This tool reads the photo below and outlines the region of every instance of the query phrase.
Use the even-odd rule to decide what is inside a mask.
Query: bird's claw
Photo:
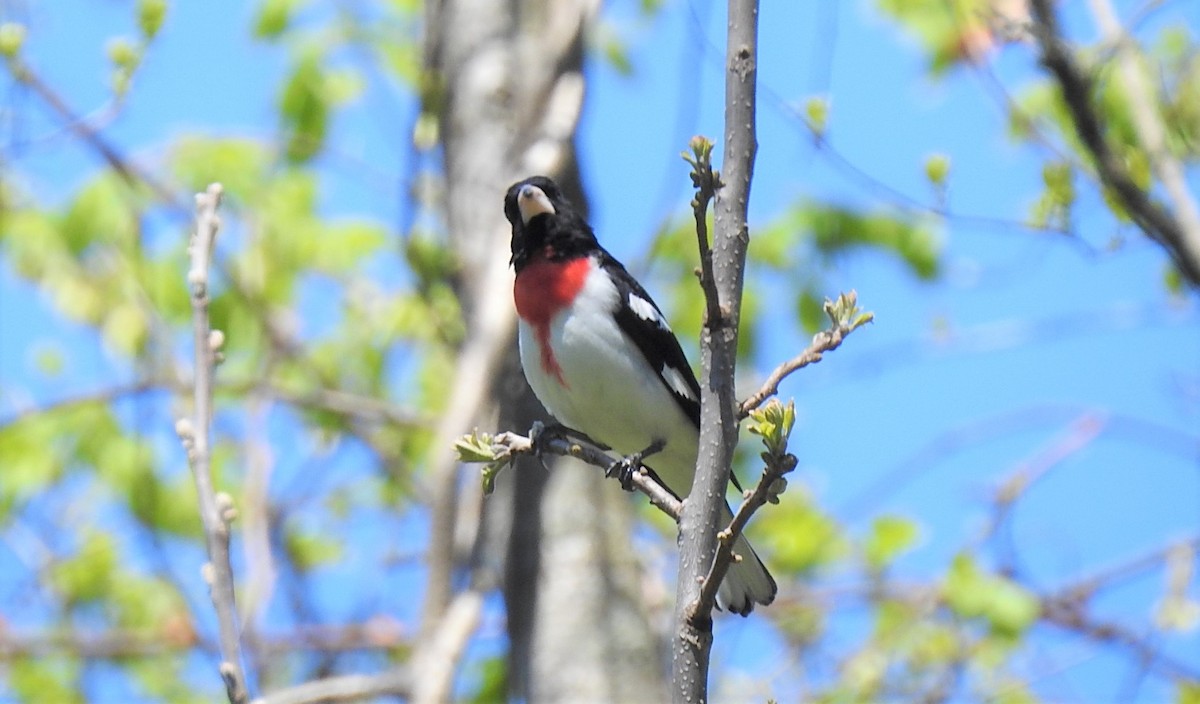
[[[605,471],[606,477],[617,477],[623,489],[630,492],[634,491],[633,480],[634,473],[640,468],[643,459],[659,452],[666,446],[662,440],[656,440],[643,450],[626,456],[613,462]]]
[[[632,478],[634,473],[641,465],[642,453],[639,452],[622,458],[613,462],[605,471],[605,476],[610,478],[616,476],[623,490],[630,492],[634,491],[633,481]]]

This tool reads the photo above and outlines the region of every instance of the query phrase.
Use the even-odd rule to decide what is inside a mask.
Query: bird
[[[690,494],[697,461],[700,423],[700,387],[680,344],[658,305],[622,264],[600,245],[590,225],[550,178],[533,175],[512,185],[505,194],[504,213],[512,228],[510,264],[515,272],[514,301],[518,317],[519,355],[524,374],[535,395],[564,431],[573,432],[624,455],[620,463],[627,472],[640,464],[647,467],[657,481],[678,498]],[[777,593],[776,583],[743,534],[732,549],[741,559],[732,563],[717,593],[717,606],[746,617],[757,604],[768,605]],[[733,518],[727,501],[723,509],[724,524]]]

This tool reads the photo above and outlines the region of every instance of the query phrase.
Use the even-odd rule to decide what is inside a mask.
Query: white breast
[[[681,496],[689,491],[696,458],[697,433],[691,423],[638,350],[624,335],[611,315],[618,303],[618,290],[601,269],[594,268],[573,304],[556,315],[550,323],[549,342],[567,388],[543,369],[539,345],[533,328],[521,320],[519,327],[520,358],[531,388],[549,412],[561,423],[586,434],[623,455],[642,450],[658,439],[669,442],[666,450],[646,462]]]

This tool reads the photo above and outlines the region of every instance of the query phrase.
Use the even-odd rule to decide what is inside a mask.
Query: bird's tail
[[[741,557],[740,561],[731,564],[718,590],[717,603],[720,608],[746,617],[753,609],[755,604],[767,605],[774,601],[778,587],[744,535],[740,535],[734,544],[733,552]],[[726,511],[726,523],[733,518],[727,506]]]

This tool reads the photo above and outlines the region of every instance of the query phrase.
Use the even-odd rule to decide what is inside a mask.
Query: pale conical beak
[[[520,189],[517,199],[522,222],[527,225],[532,218],[540,214],[554,214],[556,210],[548,197],[541,188],[531,185],[525,185]]]

